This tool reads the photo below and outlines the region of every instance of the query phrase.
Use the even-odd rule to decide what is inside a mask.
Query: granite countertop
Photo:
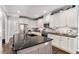
[[[78,28],[74,27],[60,27],[55,29],[49,28],[48,28],[45,30],[46,34],[51,34],[61,36],[74,38],[78,36]],[[31,32],[31,33],[41,36],[41,32]]]
[[[50,34],[62,36],[74,38],[78,36],[79,35],[70,35],[62,33],[63,34],[59,33],[48,32],[48,34]]]
[[[70,34],[61,33],[54,31],[50,32],[46,32],[47,34],[51,34],[61,36],[69,37],[74,38],[78,36],[76,33],[76,35],[74,34],[70,35]],[[32,32],[32,34],[35,34],[41,36],[41,32]]]
[[[49,29],[45,31],[47,34],[50,34],[62,36],[74,38],[78,36],[78,29],[74,27],[60,27],[56,29]]]
[[[41,44],[47,42],[54,40],[52,39],[40,36],[32,36],[34,37],[28,36],[28,39],[20,40],[22,41],[19,40],[15,43],[14,44],[13,50],[16,51],[20,50],[31,47]],[[19,41],[19,42],[18,43],[18,41]]]

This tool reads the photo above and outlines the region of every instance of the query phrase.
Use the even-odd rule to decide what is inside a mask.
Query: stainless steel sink
[[[36,36],[38,35],[32,34],[28,34],[28,36]]]

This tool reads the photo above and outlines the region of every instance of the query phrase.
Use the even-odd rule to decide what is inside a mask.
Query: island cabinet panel
[[[78,44],[77,42],[77,47],[78,45],[77,49],[77,52],[79,52],[79,36],[77,39]]]
[[[32,53],[37,54],[38,52],[38,46],[35,46],[33,47],[22,49],[18,51],[17,50],[17,54],[34,54]]]
[[[40,48],[39,49],[39,54],[52,54],[53,50],[52,52],[52,46],[51,42],[47,42],[43,44],[42,44]]]
[[[17,51],[18,54],[51,54],[52,52],[52,47],[51,42],[52,41],[48,42],[34,46],[33,46],[29,48],[27,48]]]

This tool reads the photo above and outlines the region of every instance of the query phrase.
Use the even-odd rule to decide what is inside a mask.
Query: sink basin
[[[38,35],[32,34],[27,34],[30,36],[36,36]]]

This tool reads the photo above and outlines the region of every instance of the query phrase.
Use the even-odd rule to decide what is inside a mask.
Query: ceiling
[[[8,15],[12,15],[10,14],[15,15],[20,15],[29,17],[34,18],[36,18],[50,11],[52,11],[59,8],[63,7],[65,5],[5,5],[6,10]]]

